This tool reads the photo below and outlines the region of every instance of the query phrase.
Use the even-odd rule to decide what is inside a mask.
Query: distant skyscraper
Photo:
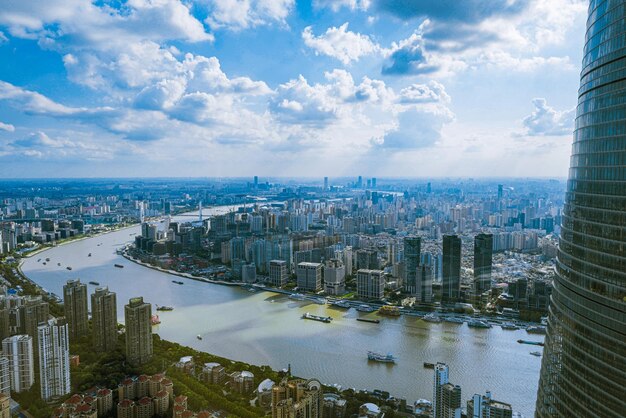
[[[432,189],[431,182],[428,182],[427,185],[426,192],[430,194],[432,191]]]
[[[324,191],[330,190],[329,189],[329,184],[328,177],[324,177]]]
[[[503,186],[504,185],[500,184],[498,186],[498,193],[497,195],[498,199],[502,199],[503,195]]]
[[[363,187],[363,181],[362,176],[358,176],[357,184],[357,188],[359,188],[359,189]]]
[[[624,44],[624,28],[626,24],[626,0],[594,0],[589,2],[589,13],[581,76],[581,82],[569,178],[561,227],[560,240],[552,292],[535,415],[541,417],[624,417],[626,412],[626,252],[626,110],[624,79],[626,68],[626,48]]]
[[[47,324],[41,325],[38,327],[40,384],[42,400],[47,401],[61,397],[71,392],[70,375],[69,350],[68,325],[64,318],[50,320]]]
[[[254,176],[254,188],[257,189],[258,187],[258,176]]]
[[[405,237],[403,241],[404,243],[404,254],[405,276],[405,291],[410,294],[414,294],[417,292],[416,283],[417,269],[420,261],[421,253],[421,237]]]
[[[101,352],[106,352],[114,350],[117,345],[117,315],[116,294],[110,291],[106,288],[97,288],[95,292],[91,295],[92,322],[94,350]]]
[[[64,310],[66,319],[68,323],[70,339],[74,340],[88,333],[88,305],[87,286],[81,283],[79,279],[74,280],[68,280],[66,284],[63,288],[64,294]]]
[[[33,341],[32,337],[28,335],[16,335],[11,337],[7,338],[2,341],[2,355],[9,360],[10,379],[12,391],[19,393],[29,390],[32,386],[34,382],[34,372]]]
[[[428,303],[432,303],[432,291],[433,273],[433,269],[431,265],[427,264],[421,264],[417,266],[416,285],[416,291],[415,293],[417,302]]]
[[[131,298],[125,308],[126,347],[126,357],[128,362],[133,365],[140,365],[150,360],[153,353],[153,349],[151,325],[151,304],[144,302],[142,297]]]
[[[457,300],[460,294],[460,281],[461,259],[461,239],[456,235],[443,235],[442,286],[442,302],[449,302]]]
[[[493,234],[482,234],[475,235],[474,244],[474,279],[475,293],[480,294],[491,289],[492,260],[493,252]]]
[[[375,177],[373,177],[371,181],[371,185],[374,190],[377,186],[377,178]]]

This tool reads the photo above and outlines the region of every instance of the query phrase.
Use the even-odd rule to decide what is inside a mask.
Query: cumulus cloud
[[[346,65],[353,61],[357,61],[363,56],[371,54],[379,51],[380,47],[371,40],[369,36],[358,33],[352,32],[348,30],[348,21],[339,27],[334,27],[328,28],[324,34],[317,36],[313,34],[311,26],[305,28],[302,35],[305,45],[315,50],[316,54],[323,54],[337,59]]]
[[[411,108],[401,112],[398,116],[398,121],[397,128],[388,132],[378,144],[381,147],[393,149],[407,149],[424,148],[432,146],[441,138],[441,132],[445,124],[452,122],[455,116],[448,109],[416,108]]]
[[[13,141],[4,148],[4,152],[9,155],[18,155],[33,158],[45,158],[57,159],[78,158],[82,160],[107,159],[113,158],[118,146],[116,145],[99,143],[90,139],[73,140],[63,137],[58,137],[52,138],[42,131],[34,131],[24,138]]]
[[[392,46],[388,62],[382,67],[382,73],[388,75],[416,75],[434,73],[440,69],[440,65],[433,63],[431,57],[427,56],[423,44],[423,39],[420,34],[414,33],[408,38]]]
[[[437,103],[435,102],[449,103],[451,99],[445,90],[445,87],[437,81],[432,80],[427,84],[413,84],[401,90],[400,95],[400,102],[403,103]]]
[[[206,20],[207,24],[216,29],[221,28],[225,28],[233,30],[239,30],[262,25],[274,23],[285,24],[285,20],[295,5],[295,0],[210,0],[210,13]]]
[[[345,7],[351,10],[357,10],[357,9],[365,11],[368,10],[371,4],[371,0],[314,0],[313,5],[317,8],[329,8],[335,11]]]
[[[0,122],[0,130],[6,131],[9,132],[13,132],[15,131],[15,127],[11,124]]]
[[[570,135],[574,128],[575,109],[567,111],[558,111],[548,105],[546,99],[542,98],[535,98],[532,102],[536,109],[522,121],[525,128],[525,134],[529,136],[553,136]]]

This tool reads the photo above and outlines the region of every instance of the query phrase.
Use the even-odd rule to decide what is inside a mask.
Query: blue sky
[[[139,0],[117,1],[49,0],[45,2],[0,0],[0,177],[221,176],[343,176],[362,175],[403,177],[490,176],[538,176],[563,177],[567,174],[588,2],[577,0],[225,0]]]

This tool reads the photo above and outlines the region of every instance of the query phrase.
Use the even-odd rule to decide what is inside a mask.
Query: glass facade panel
[[[576,123],[557,263],[557,275],[552,293],[536,409],[536,417],[626,417],[626,101],[626,0],[591,0],[590,4]]]

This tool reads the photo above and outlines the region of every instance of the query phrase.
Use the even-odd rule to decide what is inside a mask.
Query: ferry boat
[[[490,324],[483,320],[474,319],[467,322],[469,327],[478,328],[490,328],[492,327],[491,324]]]
[[[305,299],[305,296],[302,294],[298,293],[294,293],[289,295],[289,299],[295,300],[299,300],[300,301]]]
[[[48,262],[50,261],[50,258],[47,258],[45,259],[47,263]]]
[[[454,317],[444,317],[444,321],[449,323],[462,324],[464,323],[464,320],[462,318]]]
[[[331,317],[325,317],[311,314],[307,312],[306,313],[302,315],[302,319],[306,319],[313,320],[326,323],[330,323],[331,322],[333,318]]]
[[[328,302],[327,301],[325,298],[313,298],[312,300],[317,304],[324,305]]]
[[[383,355],[383,354],[378,353],[370,351],[368,351],[368,360],[373,361],[387,363],[395,363],[396,359],[392,354]]]
[[[185,283],[181,281],[172,280],[172,284],[173,283],[180,285],[182,285]]]
[[[374,310],[375,309],[366,304],[362,304],[357,307],[356,310],[360,312],[373,312]]]
[[[72,270],[72,267],[69,266],[65,268],[68,270]]]
[[[92,285],[99,286],[100,284],[100,283],[95,281],[91,281],[88,283]]]
[[[542,326],[530,326],[525,330],[529,333],[540,334],[546,334],[546,328]]]
[[[333,306],[341,308],[348,309],[350,308],[350,304],[349,302],[345,300],[340,300],[342,301],[336,301],[331,304],[331,306]]]
[[[376,323],[376,324],[380,323],[380,320],[376,319],[362,318],[357,318],[356,320],[358,321],[372,323]]]
[[[92,253],[90,253],[89,252],[88,257],[91,257],[92,255]]]
[[[120,264],[114,264],[114,267],[120,268],[124,268],[124,266]]]
[[[44,265],[46,265],[46,262],[41,263]]]
[[[202,336],[199,334],[195,337],[199,340],[202,340]]]
[[[385,305],[379,309],[378,313],[382,315],[393,316],[400,316],[400,311],[399,307],[395,306]]]
[[[427,322],[438,323],[442,322],[442,319],[438,316],[432,313],[424,316],[422,319],[423,320]]]
[[[516,325],[512,323],[504,323],[500,325],[503,330],[516,330],[520,328]]]
[[[532,351],[534,352],[530,352],[530,354],[535,356],[539,357],[543,354],[541,352],[537,351]]]
[[[158,315],[155,314],[151,316],[151,325],[157,325],[161,323],[160,319]]]
[[[57,266],[61,266],[61,263],[57,263]]]
[[[535,345],[540,346],[544,346],[544,343],[542,342],[525,340],[521,339],[518,339],[517,342],[521,344]]]
[[[158,306],[157,304],[156,310],[159,311],[172,311],[175,309],[171,306]]]

